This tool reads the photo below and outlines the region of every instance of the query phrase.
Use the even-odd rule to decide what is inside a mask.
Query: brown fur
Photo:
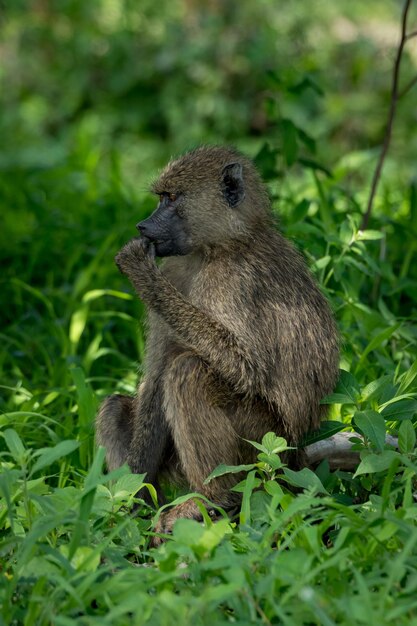
[[[319,400],[331,391],[336,380],[338,363],[338,341],[336,329],[329,307],[297,251],[275,228],[265,187],[252,163],[236,151],[221,147],[202,147],[170,163],[154,185],[154,192],[183,193],[184,200],[178,210],[186,222],[192,246],[191,254],[166,258],[158,268],[140,240],[130,241],[118,255],[117,262],[149,309],[149,331],[145,380],[141,392],[133,399],[112,396],[103,403],[97,421],[98,442],[106,446],[110,468],[126,459],[133,472],[147,472],[148,480],[157,483],[160,474],[174,466],[180,469],[189,487],[225,506],[233,504],[235,498],[228,490],[236,479],[231,475],[204,485],[204,478],[220,463],[233,464],[252,461],[255,453],[242,439],[260,440],[270,430],[285,437],[292,446],[298,443],[306,432],[318,427],[324,411]],[[237,208],[228,206],[222,193],[222,169],[233,161],[242,164],[245,197]]]

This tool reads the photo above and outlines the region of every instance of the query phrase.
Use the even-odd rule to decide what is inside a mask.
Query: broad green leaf
[[[143,486],[146,474],[134,474],[130,473],[123,476],[110,488],[112,493],[116,498],[121,497],[126,497],[127,495],[136,494],[142,486]]]
[[[173,536],[175,540],[184,545],[189,546],[193,546],[198,545],[204,534],[204,529],[202,525],[195,520],[185,518],[176,520],[173,529]]]
[[[385,375],[371,382],[362,389],[361,394],[361,401],[369,400],[373,398],[377,398],[378,399],[383,392],[390,384],[392,379],[392,375]]]
[[[229,519],[221,519],[212,524],[208,527],[204,528],[204,532],[199,542],[199,546],[209,551],[213,550],[221,541],[225,535],[233,533],[230,524]]]
[[[283,490],[280,484],[275,480],[270,480],[266,482],[264,486],[266,491],[269,495],[274,496],[281,498],[285,495]]]
[[[59,442],[56,446],[50,448],[44,448],[38,451],[39,457],[33,467],[30,474],[32,475],[38,471],[52,464],[59,459],[71,453],[80,446],[80,442],[73,440],[67,440]]]
[[[96,570],[100,563],[100,551],[89,546],[79,546],[70,559],[71,565],[78,571],[92,572]],[[65,544],[59,547],[60,552],[67,558],[69,558],[69,546]]]
[[[363,457],[354,475],[354,477],[364,474],[371,474],[387,470],[395,459],[399,460],[399,454],[392,450],[385,450],[378,454],[370,453]]]
[[[321,482],[319,478],[312,470],[305,468],[299,471],[294,471],[288,468],[284,468],[284,478],[289,484],[309,490],[312,489],[317,493],[327,494],[328,493]]]
[[[405,454],[413,452],[416,442],[416,435],[415,430],[413,424],[410,420],[404,420],[401,424],[399,429],[398,436],[398,446],[401,452]]]
[[[354,414],[353,421],[353,425],[359,428],[360,430],[371,443],[375,445],[378,450],[383,450],[385,444],[386,428],[385,421],[382,415],[375,411],[371,410],[365,411],[358,411]]]
[[[286,440],[282,437],[278,437],[274,432],[268,432],[263,436],[262,441],[262,445],[267,453],[278,454],[284,451],[288,448]]]
[[[355,378],[351,373],[344,370],[340,370],[339,378],[334,392],[325,397],[321,400],[321,404],[356,404],[360,396],[359,386]]]
[[[395,398],[380,407],[381,413],[385,419],[389,421],[396,420],[412,419],[417,412],[417,400],[413,399],[404,399],[404,397],[398,397],[400,398]]]
[[[268,465],[273,469],[276,470],[282,467],[283,464],[278,456],[274,454],[268,454],[261,452],[258,456],[259,461],[260,461]]]

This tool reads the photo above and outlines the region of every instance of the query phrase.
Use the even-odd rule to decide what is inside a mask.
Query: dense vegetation
[[[158,3],[146,0],[18,0],[2,3],[0,88],[1,332],[0,373],[0,603],[2,624],[192,624],[417,624],[416,425],[417,413],[417,181],[414,176],[417,150],[415,91],[410,89],[399,100],[392,141],[367,230],[359,230],[389,109],[392,65],[400,29],[400,8],[395,0],[365,3],[359,0],[309,2],[162,0]],[[148,548],[153,519],[144,505],[134,519],[126,513],[145,477],[131,475],[126,467],[106,476],[102,451],[95,452],[93,422],[98,401],[111,391],[133,392],[144,349],[144,310],[112,262],[116,252],[135,232],[134,224],[151,210],[154,202],[145,188],[165,159],[199,143],[234,143],[254,158],[270,188],[282,229],[303,252],[334,307],[342,338],[341,378],[334,394],[325,400],[330,406],[328,434],[343,426],[360,434],[361,463],[356,473],[329,470],[326,461],[313,471],[289,472],[277,482],[283,441],[267,435],[261,446],[259,460],[239,487],[243,493],[242,508],[236,519],[201,525],[189,520],[178,521],[172,539],[156,551]],[[417,72],[416,38],[407,42],[401,69],[401,85],[405,87]],[[385,432],[398,435],[398,450],[385,446]],[[417,9],[411,6],[410,31],[417,29]]]

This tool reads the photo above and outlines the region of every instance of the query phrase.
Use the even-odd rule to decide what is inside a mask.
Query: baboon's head
[[[136,225],[143,237],[154,243],[157,256],[184,255],[205,247],[212,247],[252,237],[255,230],[270,222],[270,213],[268,195],[259,175],[251,161],[234,149],[214,146],[215,147],[200,147],[169,163],[152,187],[152,191],[159,196],[159,202],[156,210],[149,218]]]

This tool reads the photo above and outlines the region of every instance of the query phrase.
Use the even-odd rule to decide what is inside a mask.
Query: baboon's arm
[[[182,295],[162,274],[152,258],[146,251],[140,240],[134,239],[124,246],[115,259],[120,270],[128,276],[142,300],[155,311],[160,314],[182,341],[212,367],[240,393],[247,393],[250,387],[255,386],[262,372],[260,363],[255,367],[248,351],[231,331],[189,302]]]

